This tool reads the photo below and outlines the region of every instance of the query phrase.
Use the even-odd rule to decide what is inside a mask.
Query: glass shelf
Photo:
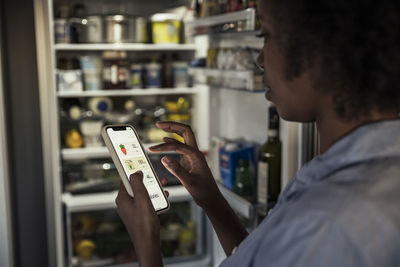
[[[247,219],[252,219],[255,217],[256,211],[256,204],[254,204],[243,198],[239,196],[221,184],[217,182],[219,188],[221,192],[234,211],[238,213]]]
[[[140,96],[163,95],[171,95],[192,94],[196,94],[197,92],[195,88],[161,88],[159,89],[143,89],[109,90],[97,90],[91,91],[69,92],[57,92],[57,96],[60,98],[69,98],[88,97],[109,96],[107,97],[118,96]]]
[[[189,73],[196,78],[196,82],[209,84],[210,86],[214,86],[220,88],[224,88],[228,89],[255,92],[264,92],[262,81],[263,78],[262,75],[255,75],[254,71],[250,70],[224,70],[208,68],[201,68],[189,68]]]
[[[193,29],[204,27],[211,27],[220,25],[233,23],[241,21],[243,26],[240,31],[251,31],[255,30],[256,24],[255,26],[256,16],[256,10],[252,8],[240,11],[224,14],[198,19],[192,22],[190,22],[188,26]]]
[[[54,47],[56,51],[102,51],[106,50],[123,51],[195,51],[197,47],[193,44],[154,44],[132,43],[111,44],[105,43],[106,44],[100,43],[102,44],[55,44]]]

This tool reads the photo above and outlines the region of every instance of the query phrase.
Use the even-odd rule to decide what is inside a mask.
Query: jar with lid
[[[126,52],[112,51],[105,51],[103,54],[103,63],[104,67],[103,72],[103,77],[104,89],[127,89],[128,73],[127,60],[127,56]]]

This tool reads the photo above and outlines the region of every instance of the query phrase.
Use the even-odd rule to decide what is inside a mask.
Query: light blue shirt
[[[242,267],[253,266],[292,267],[296,266],[309,267],[352,267],[356,266],[371,267],[400,267],[400,120],[393,120],[368,124],[360,127],[336,143],[326,152],[316,157],[301,169],[282,193],[276,206],[263,222],[240,244],[236,252],[222,263],[222,267]]]

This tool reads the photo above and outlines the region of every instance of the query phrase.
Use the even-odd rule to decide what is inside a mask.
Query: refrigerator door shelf
[[[94,194],[78,195],[74,196],[69,193],[64,193],[62,196],[62,202],[67,206],[67,211],[71,213],[76,212],[90,211],[107,209],[116,207],[115,200],[117,196],[118,192],[114,191],[112,192],[100,193]],[[172,186],[164,188],[169,192],[169,202],[177,202],[190,201],[193,199],[183,186]]]

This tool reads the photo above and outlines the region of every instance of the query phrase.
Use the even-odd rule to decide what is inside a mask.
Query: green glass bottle
[[[247,159],[239,159],[239,164],[237,168],[236,169],[236,175],[235,180],[234,191],[235,193],[251,202],[253,201],[254,196],[253,185],[250,167],[249,166],[249,160]]]
[[[279,139],[279,116],[275,106],[271,106],[269,109],[269,119],[268,140],[261,146],[258,158],[257,191],[257,195],[258,209],[261,216],[265,216],[269,210],[273,208],[276,203],[281,190],[281,142]]]

